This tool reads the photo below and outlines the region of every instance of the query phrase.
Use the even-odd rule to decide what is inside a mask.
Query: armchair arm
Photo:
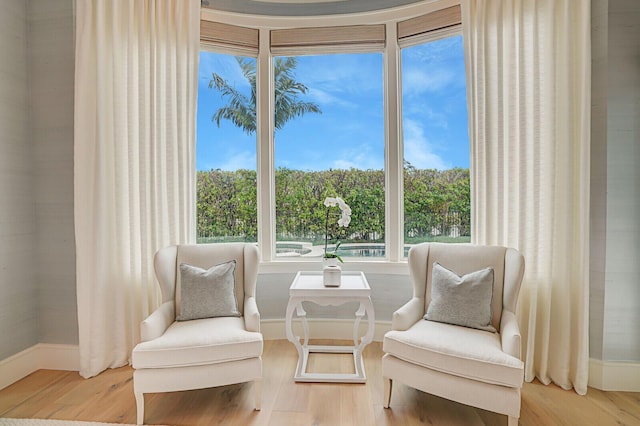
[[[515,314],[511,311],[503,310],[500,326],[500,333],[503,352],[507,353],[521,360],[521,337],[518,323],[517,322]]]
[[[258,310],[256,301],[255,297],[249,297],[245,299],[244,308],[244,313],[245,327],[247,331],[254,332],[260,332],[260,315]]]
[[[175,305],[174,301],[167,301],[161,305],[141,323],[141,342],[152,340],[162,335],[175,320]]]
[[[412,299],[393,313],[392,320],[392,330],[398,330],[403,331],[409,328],[424,316],[424,299],[413,297]]]

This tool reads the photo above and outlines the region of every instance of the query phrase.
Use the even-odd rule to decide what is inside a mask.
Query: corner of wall
[[[75,345],[37,344],[10,357],[0,361],[0,390],[22,379],[32,373],[40,369],[45,369],[69,371],[79,371],[80,364],[79,359],[79,347]]]

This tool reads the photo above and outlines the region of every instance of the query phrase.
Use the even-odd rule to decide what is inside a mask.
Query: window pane
[[[198,100],[196,159],[197,177],[197,242],[257,241],[257,173],[256,144],[255,59],[202,51],[200,55]]]
[[[466,85],[462,36],[456,36],[402,49],[403,121],[404,149],[404,243],[410,244],[428,241],[453,242],[470,242],[470,202],[468,117],[466,103]]]
[[[274,67],[276,98],[275,125],[276,209],[276,253],[279,258],[296,257],[321,257],[324,251],[326,235],[329,252],[340,241],[339,255],[346,260],[356,257],[384,257],[384,249],[384,119],[383,114],[382,53],[365,54],[343,54],[274,58]],[[323,203],[326,197],[342,197],[351,210],[351,221],[347,228],[337,225],[342,213],[339,207],[326,208]]]

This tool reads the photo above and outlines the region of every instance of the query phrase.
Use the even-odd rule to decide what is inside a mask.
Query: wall
[[[35,254],[36,226],[34,214],[34,185],[32,156],[33,150],[29,132],[29,102],[27,50],[27,3],[22,0],[3,0],[0,16],[0,360],[38,343],[36,276],[37,260]]]
[[[39,342],[47,343],[78,344],[78,333],[75,276],[75,252],[73,212],[73,175],[74,59],[74,37],[73,0],[30,0],[28,20],[29,26],[29,68],[31,95],[31,133],[34,146],[33,171],[35,179],[35,196],[37,239],[37,277],[39,300]]]
[[[73,0],[9,0],[4,2],[0,20],[0,361],[38,343],[78,344],[78,334],[75,286],[75,257],[73,219],[73,87],[74,81]]]
[[[640,284],[640,149],[640,3],[636,0],[609,0],[607,55],[607,156],[607,207],[606,226],[607,230],[603,338],[603,359],[611,361],[640,361]]]
[[[391,321],[393,312],[412,298],[412,288],[407,269],[407,275],[395,275],[375,273],[366,273],[366,278],[372,290],[372,299],[375,309],[375,321]],[[278,319],[283,319],[285,314],[289,295],[289,288],[295,276],[295,273],[276,273],[274,274],[262,274],[258,277],[257,296],[258,307],[263,320]],[[322,307],[310,303],[305,305],[305,309],[308,314],[309,318],[325,318],[354,319],[354,313],[358,308],[357,303]],[[322,267],[318,262],[317,271]]]
[[[640,334],[637,327],[640,322],[640,195],[640,53],[640,3],[635,0],[592,0],[592,137],[591,250],[590,352],[592,358],[614,362],[640,362]]]
[[[592,27],[591,31],[592,47],[592,82],[591,149],[591,187],[590,210],[591,215],[590,236],[590,305],[589,309],[590,317],[590,358],[602,359],[603,326],[604,321],[605,269],[606,259],[607,163],[607,58],[608,26],[608,0],[592,0]]]

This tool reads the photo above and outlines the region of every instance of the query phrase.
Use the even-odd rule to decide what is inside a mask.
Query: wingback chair
[[[253,381],[255,396],[255,409],[260,410],[261,394],[263,338],[260,332],[260,318],[255,298],[258,262],[258,252],[255,245],[240,243],[171,246],[157,251],[154,260],[155,271],[162,294],[162,305],[141,323],[141,342],[133,349],[132,360],[134,371],[134,390],[137,407],[137,424],[144,424],[144,393],[170,392],[211,387]],[[234,294],[237,308],[234,316],[220,316],[178,321],[181,308],[181,288],[188,288],[181,281],[181,265],[186,264],[206,270],[220,264],[233,264],[235,260],[235,270],[227,273],[228,286],[236,285],[233,290],[228,289],[232,302]],[[184,314],[186,304],[183,300],[182,306]]]
[[[386,333],[383,340],[382,372],[384,383],[384,407],[388,408],[391,401],[392,382],[396,380],[427,393],[479,408],[507,415],[509,426],[517,425],[520,413],[524,366],[521,360],[521,338],[515,314],[516,304],[524,272],[524,260],[519,252],[511,248],[462,244],[423,243],[410,248],[408,259],[414,297],[392,315],[392,331]],[[457,278],[483,270],[493,268],[493,289],[489,294],[491,308],[487,308],[488,324],[481,329],[458,325],[455,319],[445,322],[423,319],[429,311],[432,294],[434,267],[441,273],[441,266],[455,273]],[[451,308],[445,315],[467,314]],[[495,332],[485,331],[494,328]]]

